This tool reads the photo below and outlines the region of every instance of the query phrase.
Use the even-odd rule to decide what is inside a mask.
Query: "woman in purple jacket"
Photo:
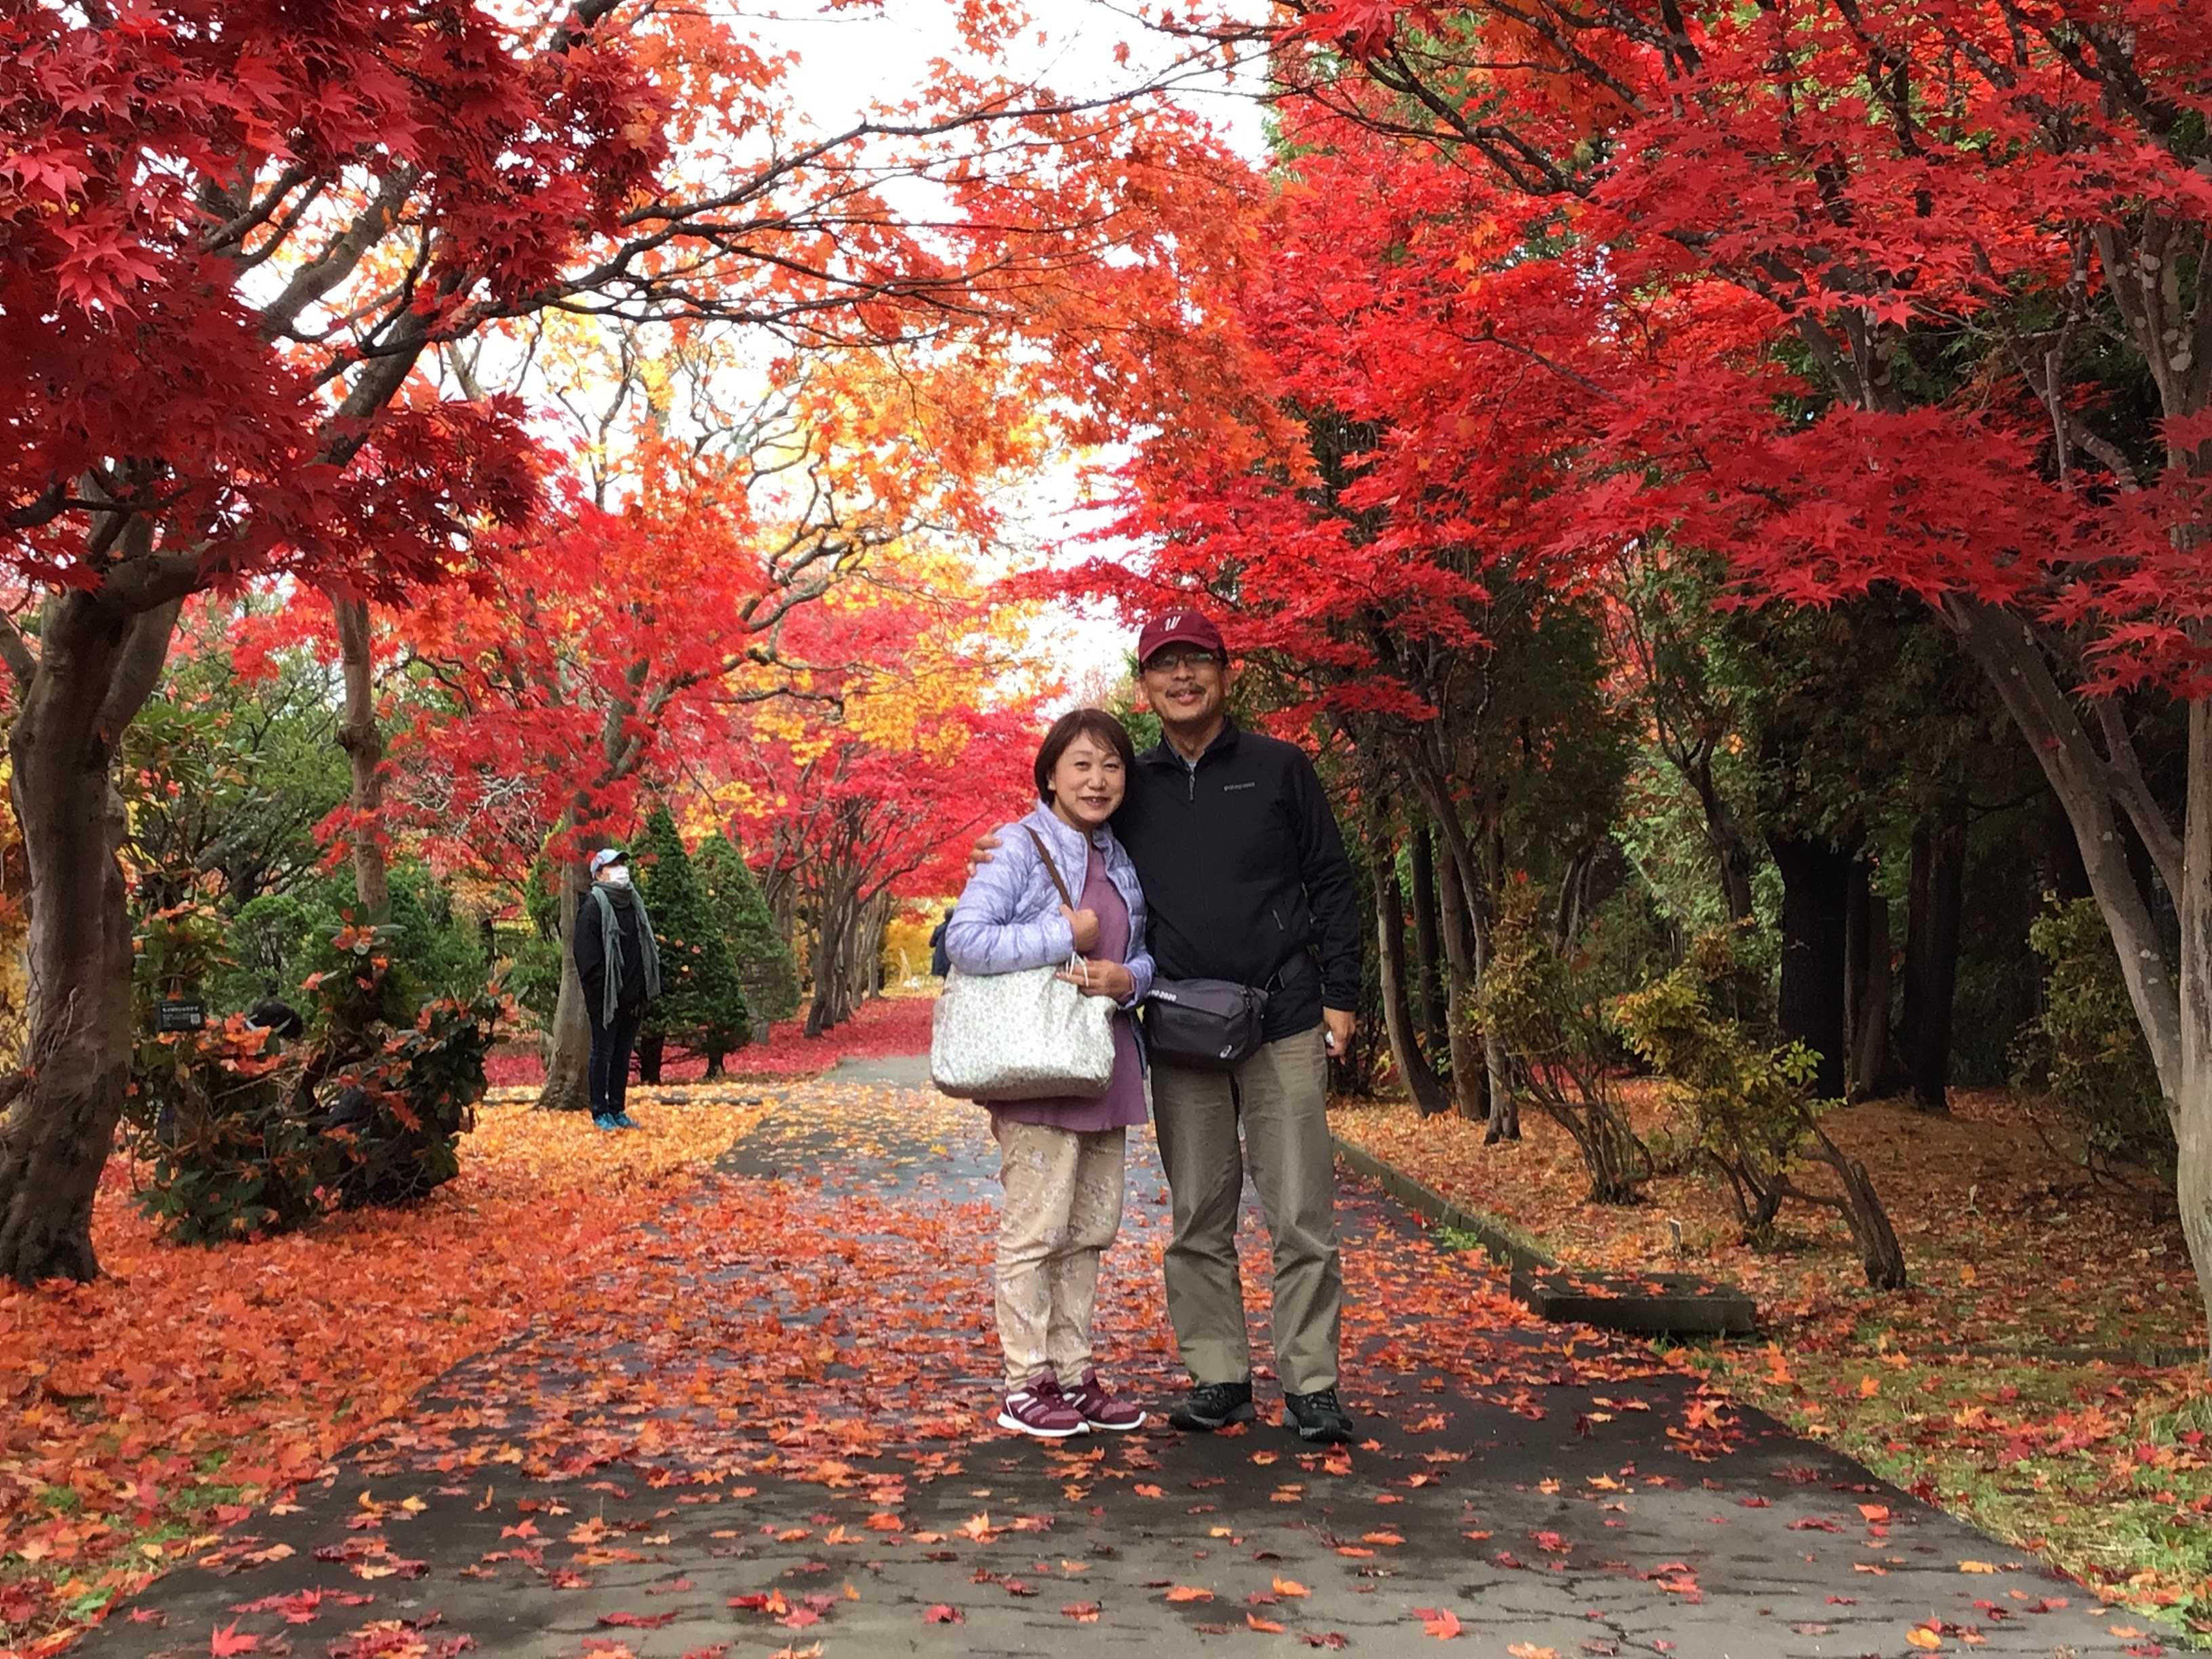
[[[1108,1090],[1097,1097],[1045,1098],[993,1105],[993,1131],[1001,1147],[1004,1200],[996,1259],[996,1312],[1006,1364],[1006,1395],[998,1419],[1000,1426],[1046,1438],[1140,1427],[1146,1413],[1105,1389],[1092,1363],[1091,1329],[1101,1255],[1117,1234],[1123,1207],[1127,1128],[1146,1120],[1142,1059],[1132,1019],[1153,977],[1152,960],[1144,949],[1145,901],[1133,864],[1106,824],[1121,802],[1135,756],[1121,724],[1105,712],[1084,708],[1060,717],[1043,739],[1033,771],[1042,805],[1024,819],[999,830],[1003,849],[974,872],[945,933],[951,963],[964,975],[1000,974],[1081,959],[1063,977],[1115,1002],[1115,1065]],[[1065,905],[1029,831],[1043,843],[1076,905]]]

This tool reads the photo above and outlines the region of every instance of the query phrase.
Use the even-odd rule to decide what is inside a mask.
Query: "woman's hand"
[[[1088,995],[1109,997],[1117,1003],[1126,1002],[1133,994],[1136,981],[1126,966],[1121,963],[1085,958],[1078,967],[1061,970],[1058,976],[1061,981],[1077,985]]]
[[[1072,928],[1073,947],[1078,953],[1085,955],[1097,948],[1100,934],[1099,921],[1096,911],[1087,908],[1077,912],[1062,904],[1060,913],[1069,921]]]

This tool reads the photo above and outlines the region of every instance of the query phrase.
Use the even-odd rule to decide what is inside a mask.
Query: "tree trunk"
[[[1945,609],[1964,647],[1990,678],[2067,811],[2090,888],[2111,934],[2133,1007],[2170,1107],[2178,1109],[2185,1091],[2180,995],[2148,904],[2128,863],[2109,782],[2109,769],[2051,671],[2028,623],[1996,608],[1954,596]],[[2194,835],[2199,764],[2194,722],[2202,704],[2191,707],[2191,819],[2185,834]],[[2199,867],[2170,885],[2188,887],[2212,878],[2212,868]],[[2201,1279],[2212,1287],[2212,1255],[2196,1261]],[[2185,869],[2185,854],[2174,861]]]
[[[1395,1060],[1421,1117],[1440,1115],[1450,1107],[1442,1084],[1422,1052],[1407,993],[1404,915],[1393,849],[1382,845],[1373,849],[1370,866],[1377,932],[1382,1002],[1386,1030]]]
[[[854,940],[848,952],[848,995],[843,1007],[848,1018],[865,1002],[880,994],[883,988],[882,954],[891,910],[891,897],[886,890],[857,904]]]
[[[1410,860],[1413,886],[1414,954],[1413,1002],[1430,1052],[1449,1052],[1449,1018],[1443,951],[1438,931],[1439,905],[1432,832],[1425,821],[1417,823],[1410,839]]]
[[[1730,920],[1740,925],[1752,920],[1755,914],[1753,883],[1754,863],[1752,849],[1711,773],[1710,761],[1704,761],[1684,772],[1700,803],[1707,838],[1716,857],[1724,904]]]
[[[1472,1002],[1476,980],[1471,929],[1456,865],[1448,855],[1439,865],[1441,895],[1440,915],[1446,974],[1448,1041],[1452,1072],[1452,1086],[1458,1115],[1468,1121],[1486,1122],[1491,1116],[1492,1103],[1483,1038],[1473,1020]]]
[[[1553,944],[1562,956],[1570,951],[1579,939],[1586,924],[1589,909],[1589,892],[1598,866],[1600,848],[1597,843],[1588,843],[1574,854],[1562,878],[1553,926]]]
[[[2167,1095],[2178,1145],[2177,1190],[2181,1221],[2209,1319],[2212,1319],[2212,702],[2201,699],[2190,707],[2185,817],[2181,853],[2182,885],[2175,897],[2180,920],[2180,1053],[2179,1084]]]
[[[117,616],[82,591],[48,602],[35,672],[18,678],[18,708],[9,736],[12,793],[28,872],[27,1082],[0,1122],[0,1273],[26,1285],[56,1277],[89,1280],[99,1270],[90,1231],[94,1196],[125,1105],[131,1045],[131,951],[126,888],[117,855],[127,828],[112,775],[117,741],[157,684],[179,606],[174,602],[137,617]]]
[[[1505,856],[1502,823],[1492,824],[1487,870],[1479,872],[1471,866],[1467,872],[1469,894],[1481,893],[1488,896],[1466,904],[1475,969],[1475,982],[1480,985],[1487,973],[1492,954],[1491,921],[1504,877]],[[1513,1086],[1512,1058],[1502,1034],[1486,1028],[1482,1039],[1488,1111],[1486,1144],[1521,1138],[1518,1091]],[[1477,874],[1487,875],[1488,886],[1477,890],[1473,884]]]
[[[388,871],[383,824],[385,747],[374,702],[372,618],[368,601],[333,592],[331,597],[339,643],[345,703],[336,740],[349,757],[351,776],[348,830],[361,921],[380,922],[389,915]]]
[[[2054,896],[2062,903],[2094,896],[2072,825],[2063,803],[2053,794],[2046,799],[2042,817],[2045,842],[2046,883]]]
[[[1784,881],[1782,921],[1783,943],[1778,1024],[1784,1040],[1801,1042],[1820,1058],[1814,1091],[1819,1099],[1843,1098],[1849,1049],[1844,1006],[1846,956],[1846,919],[1854,854],[1810,838],[1774,836],[1768,843]]]
[[[1853,1047],[1848,1085],[1853,1100],[1881,1098],[1892,1092],[1894,1073],[1891,1040],[1892,969],[1888,902],[1872,890],[1869,869],[1863,859],[1855,865],[1851,879],[1847,929],[1847,1019]]]
[[[1911,844],[1903,1030],[1905,1066],[1915,1105],[1931,1113],[1948,1110],[1948,1083],[1953,1017],[1964,900],[1967,820],[1964,798],[1948,799],[1916,828]]]
[[[572,859],[563,866],[560,905],[562,976],[554,1018],[545,1079],[536,1106],[542,1110],[584,1110],[589,1107],[590,1029],[584,1003],[584,989],[574,960],[573,943],[576,914],[589,882],[582,863]]]
[[[804,1032],[808,1038],[817,1037],[843,1021],[847,1014],[843,1000],[846,989],[845,957],[854,922],[848,894],[824,892],[817,907],[812,992]]]

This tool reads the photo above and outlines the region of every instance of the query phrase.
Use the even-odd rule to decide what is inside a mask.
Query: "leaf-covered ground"
[[[475,1201],[506,1243],[461,1230],[468,1194],[433,1229],[489,1309],[449,1298],[439,1340],[400,1319],[393,1334],[419,1358],[475,1352],[406,1401],[388,1370],[374,1399],[293,1453],[313,1474],[284,1501],[198,1510],[178,1527],[179,1567],[105,1620],[85,1651],[120,1659],[212,1653],[453,1656],[465,1650],[601,1658],[1052,1650],[1066,1658],[1255,1644],[1414,1655],[1442,1639],[1487,1659],[1656,1653],[1813,1656],[1979,1648],[2016,1656],[2159,1650],[2112,1632],[2081,1591],[1718,1395],[1692,1367],[1636,1345],[1534,1324],[1461,1254],[1438,1248],[1368,1189],[1346,1188],[1347,1397],[1364,1419],[1361,1443],[1337,1453],[1302,1447],[1267,1420],[1233,1437],[1182,1437],[1161,1425],[1109,1442],[1045,1447],[997,1432],[988,1267],[995,1201],[981,1115],[917,1089],[825,1081],[792,1087],[757,1121],[725,1104],[641,1103],[647,1133],[546,1143],[547,1119],[495,1111]],[[1101,1339],[1118,1379],[1156,1405],[1179,1383],[1158,1294],[1167,1211],[1149,1140],[1139,1141],[1128,1224],[1109,1262]],[[266,1322],[338,1328],[319,1348],[329,1376],[378,1372],[387,1313],[337,1297],[280,1316],[272,1295],[179,1340],[280,1348]],[[495,1210],[495,1196],[605,1170],[616,1176],[604,1227]],[[251,1431],[252,1384],[232,1394],[231,1457],[272,1461],[282,1412]],[[222,1251],[233,1285],[270,1248],[301,1278],[335,1238]],[[135,1410],[144,1378],[112,1384],[105,1409]],[[1245,1252],[1248,1278],[1266,1282],[1256,1235]]]
[[[531,1113],[514,1104],[489,1106],[464,1147],[462,1176],[415,1209],[345,1215],[290,1237],[197,1249],[161,1244],[132,1200],[129,1164],[112,1163],[97,1200],[95,1235],[107,1275],[88,1287],[0,1288],[0,1646],[40,1653],[170,1564],[204,1550],[216,1533],[407,1408],[418,1389],[459,1360],[510,1337],[690,1182],[767,1104],[739,1105],[738,1091],[697,1091],[681,1101],[641,1106],[649,1132],[605,1136],[577,1115]]]
[[[927,1047],[933,999],[923,996],[893,995],[870,1000],[850,1021],[817,1037],[805,1037],[801,1019],[773,1024],[767,1042],[752,1043],[726,1057],[726,1068],[732,1081],[785,1079],[817,1075],[845,1060],[912,1053]],[[543,1082],[543,1059],[532,1049],[517,1047],[495,1055],[487,1068],[492,1083],[501,1088],[526,1088]],[[664,1065],[663,1078],[668,1083],[697,1083],[704,1079],[705,1056],[670,1045]]]
[[[1480,1127],[1450,1116],[1424,1122],[1398,1103],[1340,1108],[1338,1133],[1470,1207],[1498,1216],[1567,1261],[1602,1267],[1692,1267],[1732,1279],[1757,1297],[1768,1342],[1718,1346],[1693,1357],[1738,1395],[2019,1546],[2045,1552],[2118,1602],[2197,1628],[2212,1620],[2212,1481],[2204,1442],[2212,1412],[2202,1362],[2203,1317],[2180,1231],[2145,1183],[2092,1181],[2054,1127],[2005,1091],[1960,1091],[1950,1117],[1929,1117],[1888,1103],[1851,1107],[1826,1119],[1838,1140],[1869,1164],[1908,1255],[1913,1286],[1900,1295],[1869,1291],[1841,1220],[1826,1210],[1788,1209],[1776,1244],[1755,1249],[1740,1239],[1720,1188],[1694,1175],[1662,1176],[1644,1204],[1622,1209],[1589,1205],[1571,1144],[1549,1121],[1529,1119],[1519,1146],[1485,1148]],[[1632,1097],[1643,1127],[1663,1124],[1664,1103],[1643,1091]]]

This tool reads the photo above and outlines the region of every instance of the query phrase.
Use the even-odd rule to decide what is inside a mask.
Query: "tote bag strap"
[[[1025,826],[1025,832],[1032,842],[1040,855],[1063,902],[1071,911],[1076,908],[1076,904],[1048,849],[1033,826]]]

